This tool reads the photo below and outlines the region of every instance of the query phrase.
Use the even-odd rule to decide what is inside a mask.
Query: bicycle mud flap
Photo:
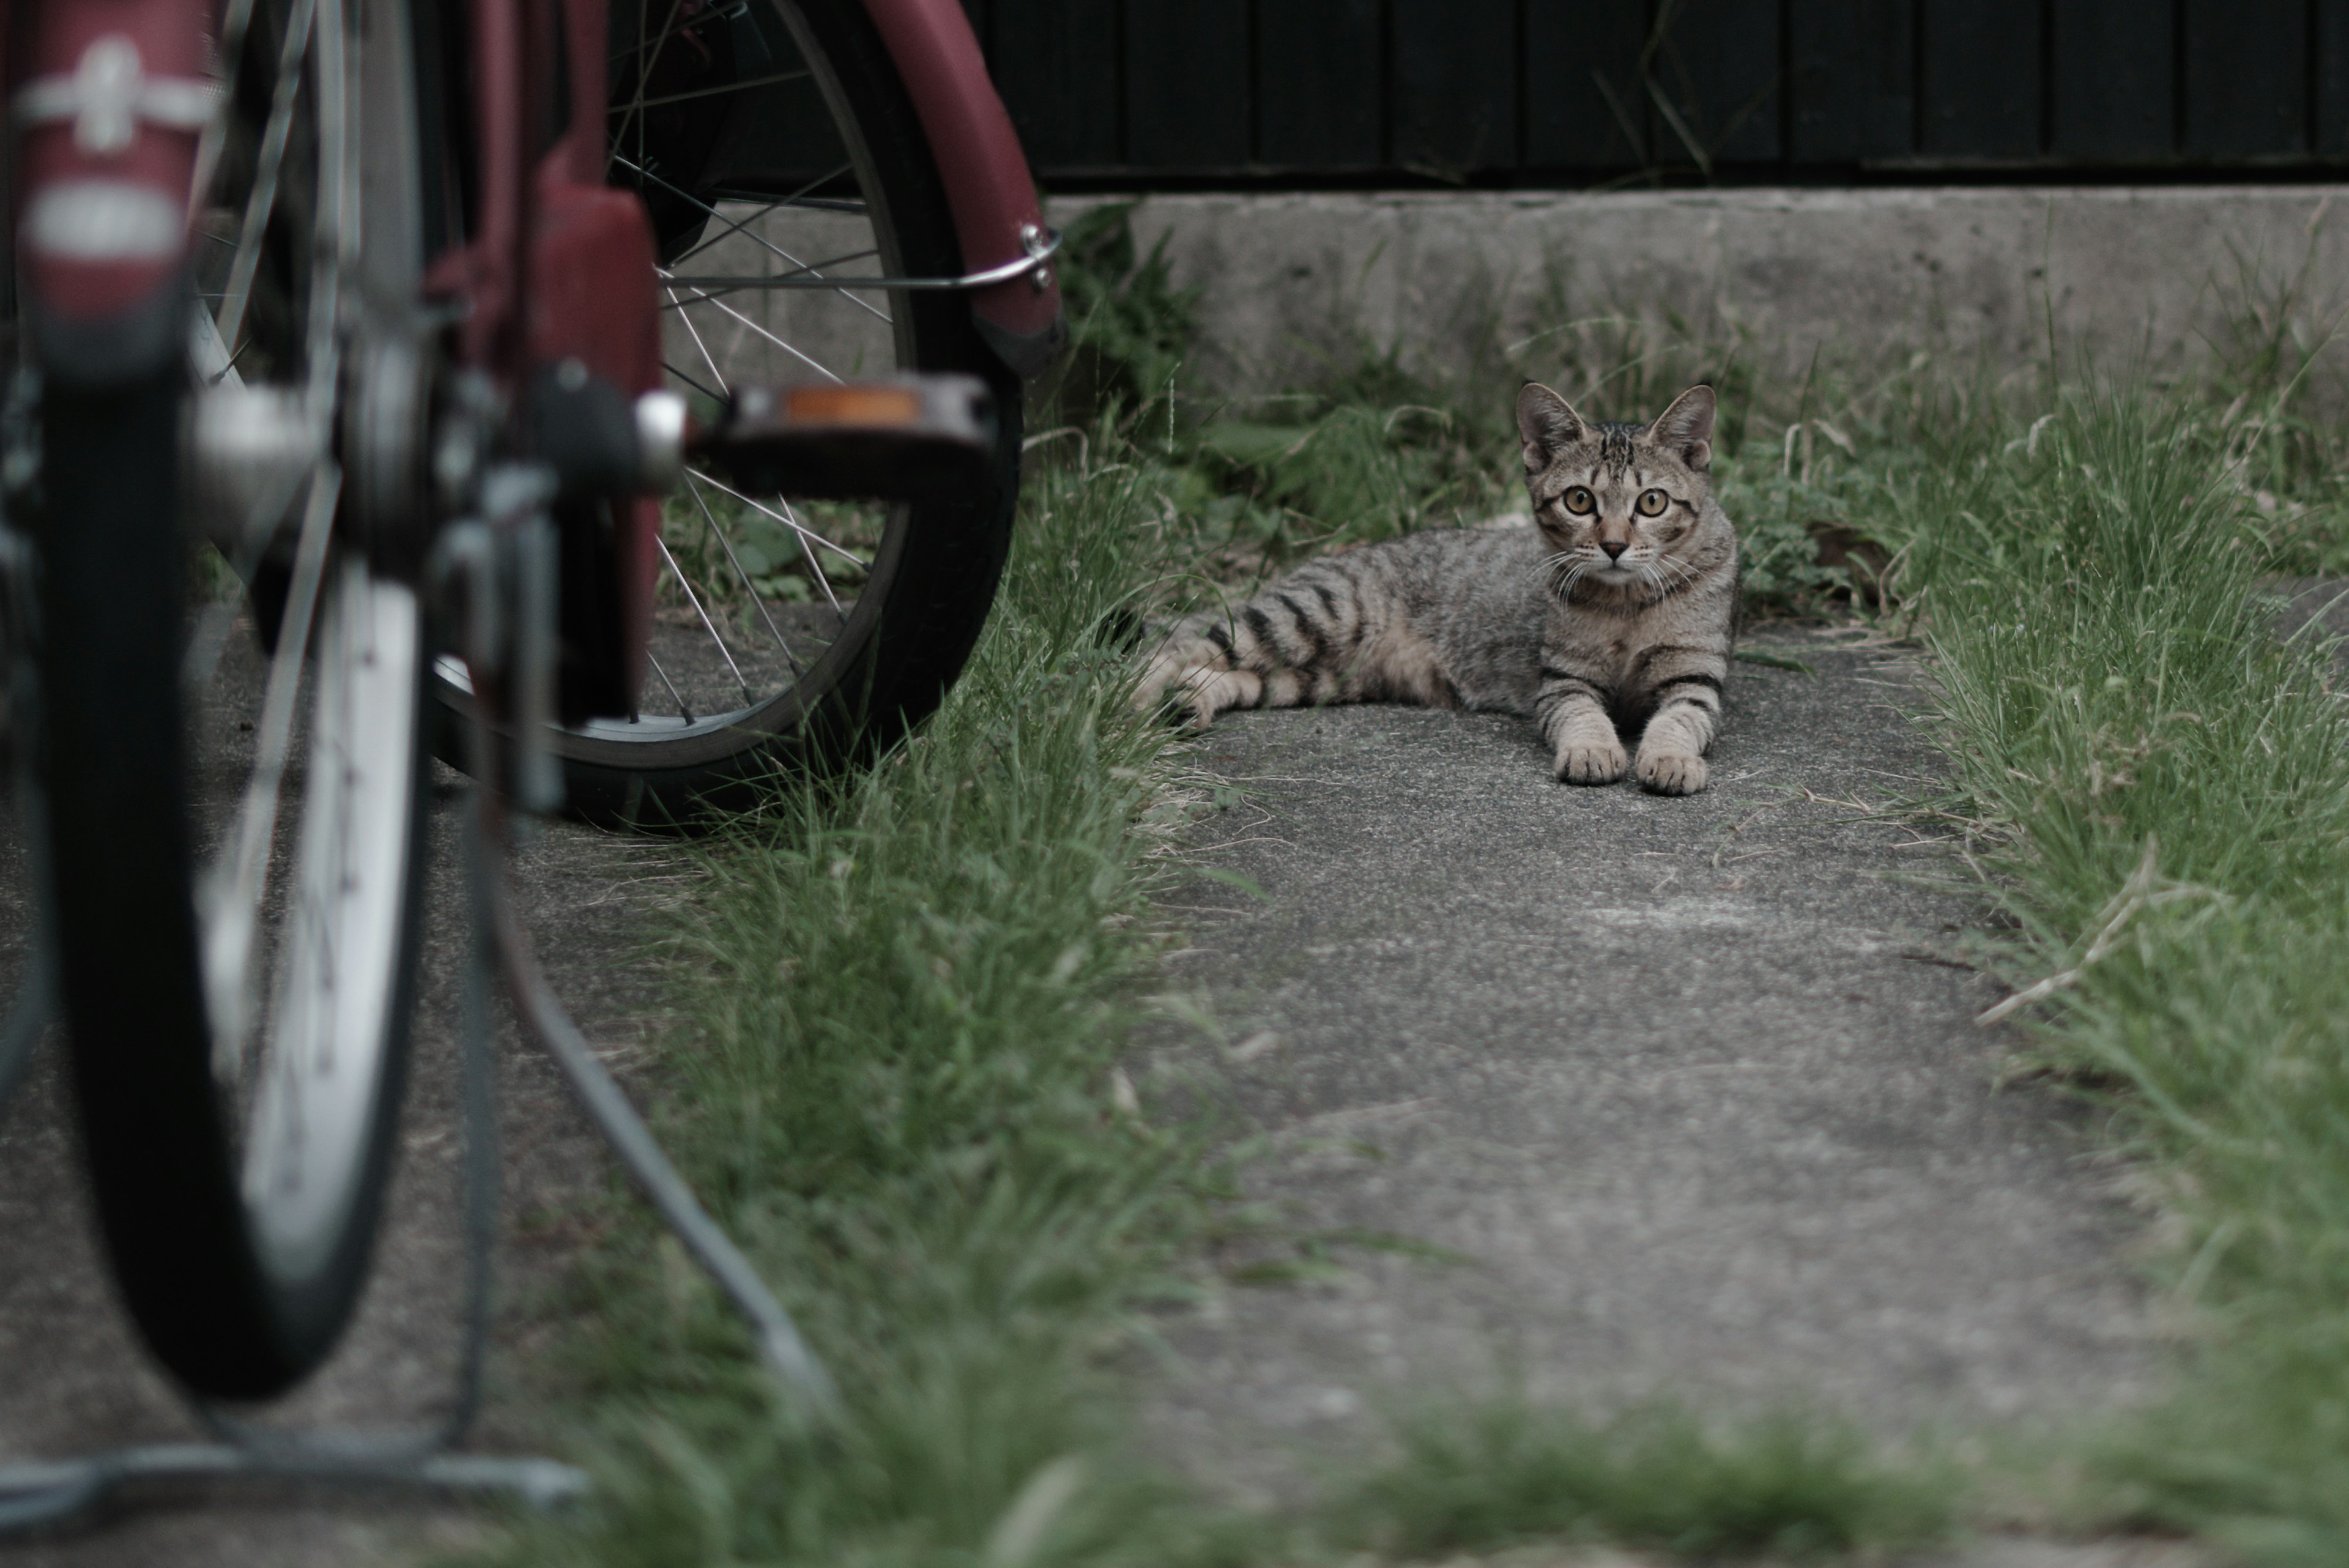
[[[714,426],[688,437],[687,454],[741,491],[809,499],[951,501],[975,494],[990,481],[995,422],[993,397],[983,380],[961,373],[929,373],[857,381],[740,388]]]

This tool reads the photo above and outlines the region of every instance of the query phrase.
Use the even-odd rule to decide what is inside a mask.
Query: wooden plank
[[[2176,151],[2176,0],[2057,0],[2051,16],[2049,151],[2058,156],[2097,161],[2140,161],[2167,159]]]
[[[1064,170],[1107,170],[1121,163],[1119,8],[1100,0],[992,0],[993,75],[1033,168],[1040,177]]]
[[[1783,154],[1780,118],[1780,0],[1682,0],[1671,11],[1652,67],[1657,86],[1674,112],[1656,132],[1656,156],[1667,161],[1693,161],[1704,165],[1776,161]],[[1703,156],[1698,158],[1683,139],[1692,139]]]
[[[1255,80],[1257,159],[1268,166],[1331,172],[1376,167],[1382,162],[1381,0],[1257,0]]]
[[[1526,162],[1533,167],[1598,171],[1638,167],[1649,161],[1649,127],[1655,115],[1640,79],[1640,56],[1648,35],[1645,7],[1635,0],[1528,0],[1524,21],[1526,40],[1521,89],[1526,106]]]
[[[2220,158],[2299,153],[2307,151],[2310,126],[2307,57],[2308,19],[2305,0],[2267,0],[2250,5],[2236,0],[2184,0],[2184,117],[2181,147],[2189,156]]]
[[[1876,0],[1788,0],[1792,105],[1789,156],[1797,165],[1906,158],[1915,151],[1915,50],[1911,7]]]
[[[1966,161],[2023,158],[2038,154],[2042,146],[2041,0],[1919,0],[1921,112],[1918,140],[1921,156]]]
[[[1515,0],[1392,0],[1392,146],[1393,161],[1403,168],[1455,177],[1517,166],[1517,40]]]
[[[2314,0],[2313,145],[2317,154],[2335,157],[2349,153],[2349,0]]]
[[[1185,0],[1178,5],[1161,0],[1124,0],[1125,151],[1127,166],[1146,170],[1204,171],[1238,169],[1248,161],[1251,151],[1249,45],[1251,0]]]

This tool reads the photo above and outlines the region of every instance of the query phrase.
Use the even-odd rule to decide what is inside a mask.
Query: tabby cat
[[[1609,784],[1632,770],[1646,789],[1673,795],[1702,790],[1732,649],[1737,597],[1737,540],[1731,522],[1712,496],[1708,474],[1717,401],[1710,386],[1692,387],[1649,425],[1585,422],[1555,390],[1528,383],[1516,401],[1533,518],[1463,530],[1430,530],[1309,562],[1237,609],[1193,616],[1174,628],[1148,667],[1137,694],[1145,710],[1174,697],[1203,728],[1223,709],[1374,700],[1499,711],[1533,717],[1554,753],[1557,776],[1577,784]],[[1638,732],[1636,764],[1618,734]]]

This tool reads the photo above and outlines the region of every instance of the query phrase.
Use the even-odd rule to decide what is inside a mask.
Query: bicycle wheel
[[[219,172],[196,226],[195,409],[184,364],[125,384],[79,388],[50,369],[40,401],[42,775],[63,1013],[98,1214],[123,1299],[157,1357],[191,1389],[213,1397],[258,1398],[282,1392],[325,1357],[357,1300],[386,1183],[407,1040],[423,864],[419,727],[424,653],[417,590],[333,533],[342,483],[332,438],[349,354],[419,266],[404,7],[347,1],[263,0],[232,6],[216,57],[233,85],[199,158]],[[191,593],[193,504],[180,483],[188,441],[222,412],[295,446],[273,489],[237,516],[229,548],[275,566],[287,591],[267,676],[240,706],[214,668],[235,603]],[[183,692],[210,689],[214,710],[199,723]],[[222,739],[251,732],[249,763]]]
[[[758,0],[729,8],[684,0],[616,0],[611,33],[613,179],[645,194],[661,240],[666,302],[665,354],[672,386],[689,397],[723,398],[732,383],[921,370],[966,370],[990,383],[1000,416],[991,479],[963,499],[883,507],[805,507],[786,497],[740,494],[710,475],[693,472],[665,517],[649,677],[636,715],[582,723],[555,734],[572,809],[591,818],[660,825],[742,805],[777,767],[826,767],[893,737],[936,706],[978,639],[1007,554],[1019,481],[1020,384],[980,338],[960,294],[809,290],[774,286],[817,277],[959,275],[963,265],[945,188],[908,96],[874,26],[856,0]],[[462,705],[461,668],[443,659],[437,673],[445,702]]]

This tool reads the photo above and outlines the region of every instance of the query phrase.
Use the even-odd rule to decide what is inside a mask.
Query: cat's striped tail
[[[1168,631],[1154,654],[1136,690],[1135,707],[1143,711],[1179,706],[1190,726],[1205,729],[1222,710],[1257,706],[1262,701],[1264,675],[1243,663],[1257,641],[1232,614],[1221,610],[1189,616]]]
[[[1315,562],[1234,609],[1200,612],[1179,621],[1160,642],[1136,690],[1136,706],[1146,712],[1166,705],[1180,707],[1191,725],[1205,729],[1220,711],[1237,708],[1292,706],[1359,698],[1364,666],[1362,643],[1367,626],[1360,584],[1327,562]]]

